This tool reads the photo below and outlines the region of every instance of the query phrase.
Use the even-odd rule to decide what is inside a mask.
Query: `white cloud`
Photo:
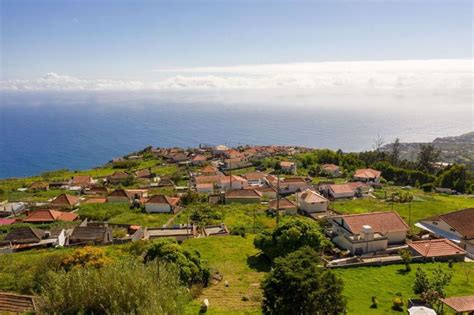
[[[403,96],[408,95],[454,95],[463,97],[472,97],[473,87],[473,77],[472,60],[402,60],[396,61],[325,62],[251,65],[220,67],[205,67],[152,70],[153,74],[157,72],[163,77],[159,80],[123,80],[79,78],[53,73],[49,73],[40,78],[28,80],[0,80],[0,92],[54,92],[71,91],[86,92],[109,91],[140,91],[208,93],[240,91],[277,91],[281,94],[290,95],[385,95]]]

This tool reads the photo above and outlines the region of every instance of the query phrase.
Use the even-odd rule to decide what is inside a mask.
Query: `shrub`
[[[421,187],[424,192],[432,192],[434,189],[435,188],[433,183],[428,183],[421,185]]]
[[[170,240],[160,240],[160,241],[151,245],[148,249],[145,256],[145,261],[148,262],[156,259],[177,265],[182,283],[189,286],[193,284],[201,284],[207,287],[210,277],[210,270],[201,258],[200,253],[195,250],[193,251],[185,249],[175,242]]]
[[[104,249],[97,247],[89,246],[85,246],[85,247],[77,249],[71,254],[67,256],[62,260],[61,265],[65,270],[71,270],[76,269],[82,267],[89,267],[100,268],[111,262],[110,258],[106,256]]]
[[[371,308],[378,308],[378,301],[376,296],[372,296],[371,301],[372,301]]]
[[[392,309],[396,311],[403,311],[403,307],[404,303],[401,297],[397,296],[398,297],[393,298],[392,303]]]
[[[245,237],[246,233],[246,228],[244,226],[238,225],[239,226],[235,226],[230,229],[230,234],[233,235],[238,235],[244,237]]]
[[[124,260],[108,265],[100,269],[92,268],[78,268],[69,272],[63,271],[49,274],[49,278],[42,290],[37,302],[41,313],[60,314],[96,313],[101,314],[173,314],[182,313],[187,296],[185,289],[181,287],[175,271],[174,266],[157,262],[145,265],[137,261],[129,260]]]

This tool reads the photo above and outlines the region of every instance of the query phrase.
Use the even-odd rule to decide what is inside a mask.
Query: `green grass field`
[[[192,249],[197,249],[201,252],[203,257],[214,271],[219,271],[223,276],[223,280],[205,289],[200,297],[189,304],[186,314],[198,314],[200,304],[205,297],[210,301],[210,307],[207,314],[260,314],[261,293],[260,283],[269,267],[264,260],[257,256],[258,252],[253,245],[253,236],[250,235],[245,238],[238,236],[215,237],[191,239],[184,242],[182,246]],[[248,301],[241,300],[244,296],[248,297]],[[227,288],[225,285],[225,280],[230,284]]]
[[[464,195],[455,196],[425,193],[418,190],[414,190],[414,201],[410,203],[391,203],[380,199],[364,198],[354,200],[338,201],[331,203],[332,207],[337,211],[347,214],[358,213],[395,210],[404,218],[407,223],[411,222],[412,226],[418,221],[424,218],[439,214],[445,213],[470,207],[474,207],[474,198]],[[410,205],[411,207],[411,221],[410,218]]]
[[[427,263],[425,264],[412,264],[412,271],[406,274],[403,271],[405,265],[392,265],[380,267],[363,267],[348,269],[338,269],[334,271],[344,279],[344,294],[348,300],[348,314],[360,315],[371,314],[402,314],[391,310],[392,300],[398,293],[401,294],[406,306],[408,298],[416,298],[412,288],[414,281],[417,267],[430,271],[437,267],[439,263]],[[474,263],[455,263],[452,269],[453,273],[453,278],[451,283],[447,288],[447,296],[455,296],[470,295],[474,294]],[[376,296],[379,304],[377,309],[370,308],[372,296]],[[450,270],[447,263],[442,263],[443,269]],[[466,279],[466,271],[470,271],[470,278]]]

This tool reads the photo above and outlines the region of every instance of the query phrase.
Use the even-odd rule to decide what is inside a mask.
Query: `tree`
[[[424,302],[433,305],[439,305],[439,300],[446,297],[445,287],[451,282],[452,276],[452,272],[445,272],[439,264],[438,267],[432,271],[431,277],[428,277],[425,271],[420,268],[418,268],[416,275],[415,282],[413,287],[414,293],[420,295],[420,296]]]
[[[343,285],[342,280],[329,270],[319,266],[319,258],[317,253],[310,247],[303,247],[289,254],[286,257],[276,258],[274,267],[264,280],[262,284],[264,299],[263,297],[262,309],[264,314],[339,314],[344,313],[346,301],[342,295]]]
[[[255,247],[261,250],[268,258],[273,259],[277,257],[283,256],[300,248],[300,247],[307,246],[317,251],[323,250],[331,246],[331,244],[321,233],[320,228],[317,224],[298,220],[292,220],[278,227],[272,232],[265,231],[259,234],[254,240]]]
[[[446,188],[450,188],[462,193],[467,191],[471,183],[468,177],[468,173],[464,165],[453,165],[441,173],[439,177],[439,186]]]
[[[396,138],[392,146],[390,154],[390,161],[393,165],[397,165],[399,164],[400,156],[400,142],[399,138]]]
[[[408,272],[411,270],[410,264],[412,260],[412,255],[409,249],[403,249],[399,251],[399,254],[402,259],[402,260],[405,265],[405,271]]]
[[[183,249],[180,245],[173,241],[169,240],[162,240],[150,246],[147,251],[145,257],[145,261],[148,262],[155,260],[159,260],[176,265],[179,271],[180,278],[182,283],[187,285],[200,284],[207,286],[210,278],[210,270],[201,258],[201,256],[199,252],[195,250],[191,251],[192,250]]]
[[[377,137],[374,139],[373,148],[376,151],[380,151],[381,147],[384,145],[385,141],[383,137],[381,135],[377,134]]]
[[[106,265],[112,261],[106,254],[103,248],[96,247],[92,246],[85,246],[85,247],[77,249],[71,254],[67,256],[63,259],[61,263],[62,267],[66,270],[71,270],[79,268],[89,267],[100,268]]]
[[[424,144],[420,145],[420,151],[417,158],[418,168],[422,171],[429,173],[433,173],[434,171],[434,163],[438,161],[440,156],[440,152],[436,149],[434,147],[432,144]]]

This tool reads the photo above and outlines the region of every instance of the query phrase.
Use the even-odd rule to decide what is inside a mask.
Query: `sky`
[[[94,91],[175,91],[180,89],[193,90],[229,90],[253,89],[271,91],[281,89],[311,94],[317,91],[346,91],[400,95],[404,93],[441,93],[445,90],[448,97],[461,94],[465,101],[472,95],[473,3],[469,1],[254,1],[201,1],[197,0],[151,1],[91,0],[87,1],[15,0],[1,0],[1,62],[0,93],[17,96],[23,93],[78,91],[84,93]]]

